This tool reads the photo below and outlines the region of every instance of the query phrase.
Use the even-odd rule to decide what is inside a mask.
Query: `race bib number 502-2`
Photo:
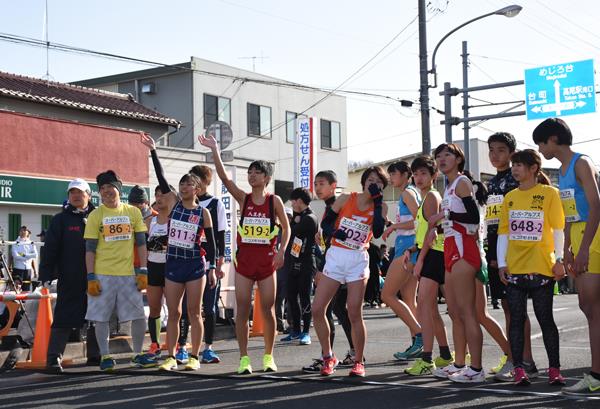
[[[368,237],[370,229],[370,226],[355,220],[343,217],[339,225],[339,229],[344,231],[347,235],[346,240],[340,242],[345,246],[352,249],[357,250],[361,249],[368,241]]]

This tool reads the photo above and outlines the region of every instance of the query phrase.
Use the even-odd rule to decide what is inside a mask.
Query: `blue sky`
[[[379,0],[368,2],[354,0],[306,1],[302,2],[264,0],[138,1],[83,1],[49,0],[49,39],[53,42],[167,63],[184,62],[195,56],[251,70],[252,61],[243,57],[264,55],[269,58],[256,62],[256,71],[279,78],[315,86],[336,87],[404,29],[397,39],[344,88],[387,95],[410,100],[418,100],[418,43],[416,18],[417,0]],[[500,0],[432,0],[428,21],[428,53],[444,34],[469,19],[514,3],[522,5],[524,10],[515,18],[492,16],[461,29],[442,45],[437,57],[438,84],[448,81],[457,86],[461,83],[461,40],[468,40],[470,55],[470,85],[477,85],[523,79],[524,68],[594,58],[600,53],[599,4],[591,0],[572,2],[552,0],[526,0],[511,2]],[[348,96],[348,151],[350,160],[382,160],[420,150],[420,124],[418,107],[406,108],[384,99]],[[50,51],[50,72],[52,79],[65,82],[145,68],[141,65]],[[45,0],[6,3],[0,16],[0,32],[43,39]],[[46,74],[46,52],[42,49],[0,42],[0,70],[38,77]],[[485,138],[495,131],[504,130],[515,133],[523,148],[531,143],[531,131],[537,122],[518,118],[489,121],[471,130],[472,137]],[[597,137],[597,114],[565,117],[574,131],[576,143]],[[522,86],[472,95],[485,101],[496,102],[524,99],[525,90]],[[442,117],[432,111],[432,146],[444,141]],[[439,88],[430,92],[432,106],[443,109]],[[576,145],[581,150],[596,149],[596,142]],[[462,138],[462,128],[454,127],[454,139]],[[452,111],[460,112],[461,101],[457,97]],[[474,109],[471,114],[480,115],[489,111]]]

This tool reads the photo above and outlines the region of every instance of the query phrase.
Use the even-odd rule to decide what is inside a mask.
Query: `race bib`
[[[501,213],[503,199],[503,195],[490,195],[487,200],[486,207],[485,224],[489,226],[490,225],[498,225],[499,223],[500,211]]]
[[[197,236],[198,224],[191,223],[178,220],[171,220],[169,228],[169,234],[168,245],[176,247],[186,249],[193,249]]]
[[[291,247],[291,255],[297,258],[301,255],[300,254],[302,247],[303,242],[300,238],[296,237],[294,237]]]
[[[119,241],[130,240],[132,237],[132,228],[129,216],[115,216],[111,217],[107,217],[103,218],[103,225],[102,232],[105,242]]]
[[[543,233],[544,219],[544,211],[512,210],[509,213],[509,239],[517,241],[541,241]]]
[[[241,239],[242,243],[255,244],[270,244],[270,218],[246,217],[243,220]]]
[[[368,238],[370,230],[370,226],[366,224],[360,222],[349,218],[343,217],[340,223],[339,228],[345,232],[347,236],[345,241],[337,240],[342,244],[347,247],[352,249],[357,250],[364,248],[364,245],[368,242]]]
[[[560,191],[561,200],[565,215],[565,222],[576,222],[581,220],[581,217],[578,212],[576,204],[575,195],[574,189],[566,189]]]

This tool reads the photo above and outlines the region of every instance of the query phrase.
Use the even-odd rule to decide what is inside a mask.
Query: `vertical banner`
[[[303,187],[313,191],[313,183],[316,166],[316,159],[314,141],[313,118],[302,117],[304,118],[297,118],[297,131],[294,146],[295,153],[294,156],[294,187]]]

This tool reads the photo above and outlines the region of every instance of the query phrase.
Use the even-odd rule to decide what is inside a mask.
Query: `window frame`
[[[273,128],[272,123],[272,107],[271,107],[250,102],[247,102],[247,116],[246,120],[247,130],[247,136],[252,137],[264,139],[272,139]],[[259,133],[258,135],[251,133],[250,118],[250,110],[254,107],[258,107],[258,123]],[[262,132],[262,117],[261,112],[263,108],[269,110],[269,130],[268,135],[262,135],[261,130]]]
[[[342,137],[341,136],[342,131],[341,126],[341,122],[337,121],[329,120],[330,119],[320,118],[320,143],[321,149],[335,151],[341,151],[341,141]],[[337,124],[339,128],[338,143],[338,147],[333,147],[333,143],[332,126],[333,122]],[[328,124],[329,138],[329,146],[325,146],[323,140],[323,131],[324,127],[323,126],[324,122]]]

